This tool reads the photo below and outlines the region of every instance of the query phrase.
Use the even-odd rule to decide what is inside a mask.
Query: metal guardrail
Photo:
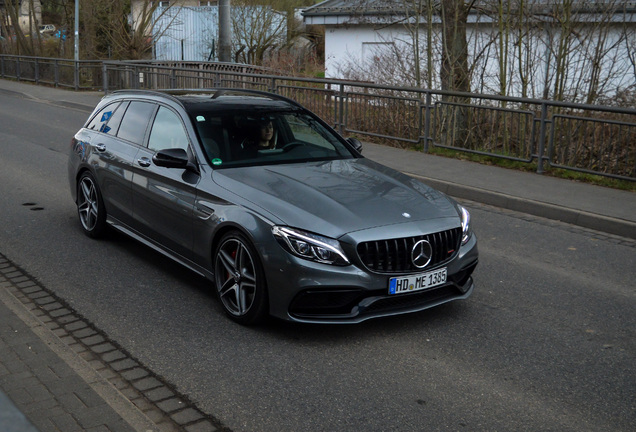
[[[159,62],[74,61],[70,60],[0,55],[0,77],[71,88],[101,90],[106,93],[119,89],[168,89],[235,88],[265,90],[294,99],[318,114],[343,134],[353,134],[379,141],[388,141],[428,152],[432,146],[534,164],[538,173],[543,173],[546,167],[559,168],[636,182],[636,109],[601,106],[403,87],[391,87],[368,83],[323,79],[284,77],[266,74],[266,70],[243,65],[197,62],[165,65]]]
[[[16,79],[20,81],[29,81],[38,84],[44,84],[79,90],[99,89],[103,87],[101,61],[77,61],[66,59],[24,56],[8,55],[0,55],[0,77]]]

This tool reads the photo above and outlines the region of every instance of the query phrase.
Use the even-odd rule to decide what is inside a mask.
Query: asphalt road
[[[67,302],[129,352],[233,431],[362,431],[487,430],[633,431],[636,426],[636,244],[559,223],[467,202],[480,243],[480,264],[475,274],[477,288],[472,298],[413,315],[377,320],[353,326],[308,326],[272,321],[261,327],[245,328],[228,321],[203,280],[152,251],[118,234],[98,242],[82,235],[70,196],[65,163],[71,136],[86,119],[88,112],[25,99],[6,91],[0,94],[0,251]]]

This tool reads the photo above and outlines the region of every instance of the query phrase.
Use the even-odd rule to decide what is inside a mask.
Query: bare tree
[[[4,3],[6,15],[2,21],[3,31],[6,35],[11,35],[15,38],[14,45],[15,52],[19,55],[34,55],[38,54],[38,48],[31,37],[31,31],[24,32],[19,24],[20,20],[20,16],[21,2],[18,0],[9,0]]]
[[[261,65],[265,54],[268,50],[285,45],[286,41],[286,16],[271,7],[257,4],[251,0],[233,0],[232,16],[234,55],[236,61],[245,63]]]
[[[153,37],[165,30],[166,28],[158,29],[158,23],[163,16],[182,6],[169,6],[161,7],[157,1],[142,1],[138,9],[132,10],[130,0],[103,0],[99,2],[85,2],[82,14],[83,26],[87,30],[84,42],[85,55],[90,58],[139,59],[149,56],[153,42]]]

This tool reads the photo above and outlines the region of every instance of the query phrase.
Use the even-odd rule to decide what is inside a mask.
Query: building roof
[[[308,16],[344,14],[372,14],[380,12],[384,13],[388,12],[392,13],[396,11],[396,2],[388,0],[327,0],[303,10],[303,15]]]
[[[388,0],[327,0],[302,10],[302,13],[307,24],[335,24],[373,22],[386,22],[388,18],[405,17],[405,7],[413,3],[408,1]],[[615,9],[615,14],[623,17],[614,21],[627,22],[636,22],[636,0],[627,0],[619,2],[612,0],[573,0],[573,12],[577,12],[582,15],[593,15],[599,12],[606,12],[608,7]],[[537,15],[549,16],[555,6],[563,3],[562,0],[527,0],[526,3],[533,11]],[[475,6],[471,10],[469,21],[477,21],[476,16],[483,15],[482,11],[493,3],[488,0],[475,0]],[[439,2],[436,2],[435,9],[439,8]],[[439,17],[435,20],[439,23]]]

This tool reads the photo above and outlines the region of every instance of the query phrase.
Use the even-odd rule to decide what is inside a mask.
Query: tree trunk
[[[471,6],[463,0],[441,0],[442,30],[442,57],[440,75],[442,90],[466,92],[470,92],[470,74],[468,64],[467,24],[468,13]],[[445,141],[443,145],[465,147],[469,138],[468,120],[468,108],[462,105],[469,103],[470,99],[466,97],[448,96],[442,96],[444,111],[443,126]]]
[[[470,7],[462,0],[441,0],[442,26],[442,62],[440,74],[442,90],[446,90],[470,92],[470,80],[468,64],[467,23],[468,14]]]

